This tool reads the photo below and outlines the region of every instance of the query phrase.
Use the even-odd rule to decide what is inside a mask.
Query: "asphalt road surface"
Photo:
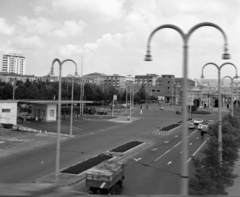
[[[91,130],[85,135],[80,135],[68,140],[61,142],[60,168],[62,169],[77,162],[84,160],[90,157],[134,139],[143,138],[151,139],[155,144],[153,149],[147,149],[138,155],[136,159],[132,158],[127,162],[126,179],[124,183],[124,187],[120,194],[175,194],[179,193],[179,182],[181,146],[181,133],[177,131],[169,136],[161,136],[153,132],[159,127],[163,127],[181,120],[181,116],[177,115],[174,110],[162,110],[155,108],[156,106],[151,107],[143,110],[143,114],[140,114],[140,110],[136,109],[132,115],[141,119],[131,123],[123,124],[116,123],[109,128]],[[45,147],[35,149],[6,157],[0,160],[0,183],[18,183],[31,182],[40,177],[49,173],[54,172],[55,166],[56,145],[50,145]],[[196,131],[190,131],[189,141],[193,144],[189,144],[190,150],[190,155],[194,154],[204,142],[199,138],[200,134]],[[212,119],[216,119],[216,114],[204,118]],[[83,185],[79,185],[80,191],[86,191]],[[109,125],[108,121],[103,120],[105,125]],[[89,124],[93,121],[92,119]]]

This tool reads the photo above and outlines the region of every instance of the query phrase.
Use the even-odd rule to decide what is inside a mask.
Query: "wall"
[[[49,104],[48,106],[47,104],[47,109],[46,114],[47,112],[46,117],[46,121],[56,121],[57,119],[57,110],[55,109],[57,109],[56,105]],[[51,117],[50,111],[53,110],[53,116]]]
[[[17,123],[17,102],[10,102],[12,103],[4,102],[0,102],[0,123],[7,123],[16,125]],[[3,112],[4,109],[10,109],[10,112]]]

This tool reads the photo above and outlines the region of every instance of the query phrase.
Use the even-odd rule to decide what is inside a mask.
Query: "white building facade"
[[[18,74],[25,75],[25,70],[26,62],[25,57],[19,54],[4,54],[3,57],[2,68],[2,72],[9,73],[14,73]]]

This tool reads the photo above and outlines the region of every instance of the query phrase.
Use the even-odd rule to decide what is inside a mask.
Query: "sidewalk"
[[[240,193],[240,158],[235,164],[234,172],[233,173],[238,175],[239,177],[237,177],[234,181],[234,185],[227,190],[229,196],[239,196]],[[239,157],[240,155],[240,149],[239,151]]]

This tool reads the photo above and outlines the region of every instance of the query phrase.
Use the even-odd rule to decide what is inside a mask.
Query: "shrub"
[[[203,115],[207,114],[211,114],[212,113],[208,111],[204,111],[200,110],[202,111],[193,111],[192,114],[203,114]]]

